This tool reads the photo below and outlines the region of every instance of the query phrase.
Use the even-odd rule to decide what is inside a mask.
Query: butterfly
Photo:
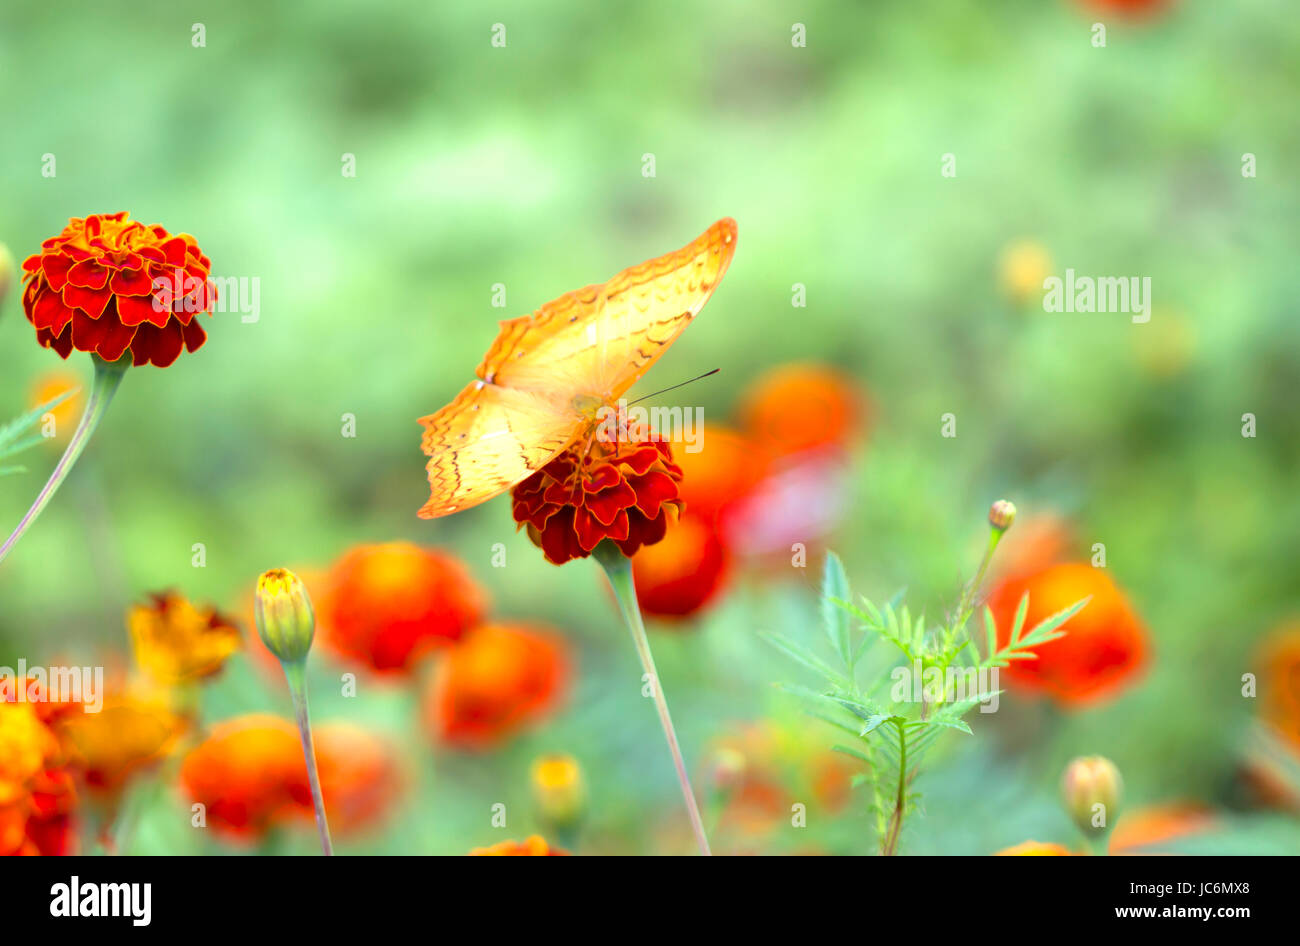
[[[518,485],[590,431],[605,408],[613,406],[667,349],[699,312],[724,276],[736,249],[737,224],[724,217],[685,247],[624,270],[606,282],[564,294],[529,315],[501,322],[499,334],[475,372],[477,376],[448,405],[418,421],[423,425],[422,448],[426,455],[430,497],[418,513],[421,518],[439,518],[482,503]]]

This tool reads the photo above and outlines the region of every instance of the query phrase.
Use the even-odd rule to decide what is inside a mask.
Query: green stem
[[[0,549],[0,562],[2,562],[46,506],[75,464],[101,420],[131,362],[130,354],[115,362],[106,362],[97,355],[92,355],[95,371],[91,392],[78,426],[50,477],[30,508]]]
[[[316,758],[310,723],[304,660],[293,663],[282,663],[292,697],[299,732],[305,758],[315,813],[315,818],[324,855],[331,856],[333,851],[320,785]]]
[[[710,856],[711,852],[696,801],[692,790],[666,700],[655,666],[636,597],[630,562],[613,544],[606,541],[596,548],[594,556],[604,569],[607,578],[617,598],[631,635],[644,672],[648,675],[661,724],[672,755],[676,772],[697,844],[702,855]]]
[[[996,548],[1005,531],[995,528],[990,530],[989,541],[975,577],[971,583],[964,588],[957,610],[957,619],[951,626],[950,630],[952,637],[960,632],[970,618],[979,589],[982,584]]]

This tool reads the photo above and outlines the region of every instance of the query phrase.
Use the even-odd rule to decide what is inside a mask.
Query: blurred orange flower
[[[406,542],[357,546],[346,553],[329,570],[317,601],[318,636],[324,645],[344,657],[361,662],[378,671],[408,672],[420,657],[433,648],[458,640],[468,629],[483,620],[488,606],[487,596],[460,562],[444,551],[422,547]]]
[[[791,363],[770,370],[751,385],[739,410],[744,428],[753,439],[775,455],[787,455],[829,445],[845,445],[866,421],[866,405],[855,384],[841,373],[823,365],[812,363]]]
[[[32,386],[29,397],[30,408],[34,409],[67,392],[77,391],[48,412],[52,417],[54,426],[50,442],[64,442],[71,436],[77,424],[84,396],[82,392],[85,386],[77,375],[68,370],[53,370],[40,375]],[[45,434],[43,419],[40,430]]]
[[[1211,830],[1217,825],[1213,810],[1201,804],[1190,802],[1173,802],[1147,806],[1126,812],[1117,820],[1108,845],[1110,854],[1115,855],[1159,853],[1151,850],[1153,846]]]
[[[570,674],[570,662],[563,639],[547,630],[519,623],[492,623],[477,628],[442,656],[432,677],[425,697],[425,717],[439,740],[462,748],[479,749],[490,747],[552,710],[567,690]]]
[[[194,353],[207,338],[196,316],[211,309],[217,293],[209,280],[210,262],[189,234],[172,235],[160,225],[145,226],[121,212],[72,219],[61,233],[43,242],[41,251],[23,261],[25,287],[22,307],[36,330],[37,341],[66,359],[73,349],[96,353],[106,362],[115,362],[130,350],[134,365],[170,366],[184,349]],[[160,293],[155,285],[170,287]]]
[[[629,424],[614,438],[573,445],[511,491],[514,522],[526,527],[530,539],[543,551],[547,560],[558,565],[577,558],[587,558],[602,540],[611,539],[628,558],[642,548],[662,541],[670,523],[683,506],[677,491],[683,472],[674,462],[669,442],[657,439],[644,425]]]
[[[111,794],[118,792],[133,774],[157,762],[170,753],[186,728],[185,719],[172,712],[161,695],[124,692],[108,696],[99,712],[74,712],[60,716],[55,728],[88,787],[97,792]]]
[[[631,560],[637,595],[643,613],[666,618],[680,618],[693,615],[714,600],[725,584],[729,568],[730,557],[715,527],[704,517],[688,511],[669,527],[663,541],[640,550]]]
[[[150,595],[148,604],[132,606],[127,613],[127,625],[137,663],[157,684],[172,685],[208,677],[220,671],[228,657],[238,650],[241,642],[240,632],[234,622],[210,607],[198,608],[174,591]]]
[[[814,747],[799,728],[768,719],[736,726],[716,740],[711,751],[715,796],[722,806],[718,832],[749,840],[763,836],[788,821],[791,802],[812,799],[827,815],[842,811],[851,800],[852,776],[859,769],[846,756]]]
[[[1283,625],[1267,638],[1259,652],[1259,712],[1262,719],[1293,747],[1300,749],[1300,621],[1294,621]]]
[[[1148,649],[1146,629],[1105,569],[1081,563],[1056,564],[1027,575],[1008,579],[995,588],[987,602],[996,619],[1000,645],[1007,643],[1021,598],[1028,591],[1029,603],[1024,625],[1025,629],[1091,595],[1091,602],[1061,627],[1066,635],[1037,648],[1038,659],[1013,662],[1001,672],[1024,687],[1046,693],[1065,705],[1081,705],[1110,695],[1130,681],[1145,667]]]
[[[404,780],[396,754],[389,744],[368,730],[348,722],[329,722],[314,727],[313,734],[322,793],[331,831],[342,836],[373,826],[387,814],[401,791]],[[296,756],[297,764],[303,779],[295,793],[302,803],[304,817],[314,817],[305,766],[300,749]]]
[[[219,723],[205,740],[187,754],[180,769],[180,783],[191,801],[204,805],[206,823],[218,833],[231,838],[249,840],[260,838],[270,829],[302,814],[302,791],[305,787],[306,771],[297,729],[288,721],[268,714],[248,714]]]
[[[1072,852],[1064,846],[1058,844],[1029,840],[997,852],[993,856],[1072,856]]]
[[[469,852],[470,856],[568,856],[568,852],[558,848],[552,847],[539,835],[534,835],[521,842],[511,840],[503,841],[490,846],[473,849]]]
[[[729,509],[749,492],[759,480],[765,461],[759,446],[743,434],[733,429],[717,425],[705,425],[697,431],[698,439],[693,443],[676,440],[672,442],[673,460],[683,473],[678,492],[687,513],[700,516],[714,523],[725,517]]]

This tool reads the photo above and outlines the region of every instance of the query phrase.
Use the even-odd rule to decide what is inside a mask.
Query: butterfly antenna
[[[629,403],[629,405],[638,403],[649,398],[671,391],[689,384],[706,378],[719,372],[721,368],[716,368],[694,378],[688,380],[646,395],[640,397]]]

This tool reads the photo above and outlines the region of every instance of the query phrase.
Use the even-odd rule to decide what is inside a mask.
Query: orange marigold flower
[[[1168,842],[1213,830],[1218,823],[1212,809],[1202,804],[1191,802],[1169,802],[1131,810],[1118,819],[1109,840],[1109,853],[1114,855],[1158,853],[1151,848]]]
[[[314,728],[313,735],[322,793],[331,831],[343,835],[372,826],[388,813],[401,790],[403,777],[396,754],[388,743],[362,727],[346,722],[328,722]],[[294,793],[302,802],[305,816],[314,816],[305,764],[299,751],[296,760],[304,778]]]
[[[469,749],[487,748],[549,712],[559,702],[568,686],[570,662],[561,637],[531,625],[495,623],[479,627],[443,655],[430,681],[425,700],[425,716],[435,735],[446,743]]]
[[[1028,840],[1017,845],[996,852],[994,856],[1072,856],[1072,852],[1061,844]]]
[[[829,445],[844,445],[860,428],[866,418],[866,405],[855,384],[837,371],[815,363],[793,363],[773,369],[758,379],[750,388],[741,407],[743,423],[750,436],[777,455],[786,455]]]
[[[171,752],[186,728],[185,720],[171,710],[159,695],[122,693],[107,698],[99,712],[72,712],[60,717],[54,726],[90,790],[107,794],[118,793],[131,776],[161,760]]]
[[[516,522],[527,527],[528,535],[552,563],[562,564],[572,559],[588,557],[601,541],[610,538],[629,559],[642,547],[659,542],[666,534],[670,516],[680,512],[683,504],[677,493],[683,470],[674,462],[671,447],[642,425],[631,423],[621,429],[619,438],[593,438],[590,442],[573,446],[512,490],[512,511]]]
[[[304,760],[297,730],[289,721],[266,714],[249,714],[216,725],[209,736],[186,756],[180,770],[180,783],[191,800],[204,805],[207,824],[225,837],[254,840],[275,826],[302,815],[302,794],[306,779]]]
[[[85,387],[79,377],[68,370],[57,370],[43,373],[32,385],[29,397],[30,407],[34,409],[70,391],[79,391]],[[41,430],[43,436],[50,436],[51,442],[62,442],[67,440],[75,429],[80,412],[83,398],[82,393],[75,393],[65,399],[48,412],[53,421],[53,431],[46,433],[43,419]]]
[[[406,671],[431,648],[456,641],[484,618],[488,607],[488,597],[460,562],[447,553],[404,542],[357,546],[342,556],[329,571],[317,604],[318,633],[326,646],[345,657],[363,662],[378,671]]]
[[[1260,674],[1259,711],[1262,719],[1292,746],[1300,748],[1300,620],[1283,625],[1266,640],[1260,651]]]
[[[173,363],[184,348],[193,353],[207,338],[195,315],[209,311],[217,295],[209,279],[211,263],[188,234],[173,235],[160,225],[146,226],[121,213],[72,218],[62,233],[43,242],[41,251],[24,260],[24,312],[36,330],[38,342],[66,359],[73,349],[95,353],[108,362],[115,362],[130,350],[134,366],[150,363],[163,368]]]
[[[534,835],[521,842],[511,840],[503,841],[487,847],[474,848],[469,852],[470,856],[569,856],[569,852],[550,846],[540,835]]]
[[[643,613],[668,618],[680,618],[694,615],[715,599],[724,584],[729,571],[730,557],[714,524],[689,510],[669,527],[663,541],[641,549],[632,559],[632,568],[638,599]]]
[[[744,434],[730,428],[716,425],[706,425],[699,429],[697,442],[690,444],[677,440],[672,441],[673,460],[683,473],[679,486],[679,495],[690,512],[713,521],[723,520],[732,508],[752,490],[764,471],[765,462],[760,447]]]
[[[0,696],[0,855],[59,855],[71,853],[75,838],[71,817],[76,798],[72,777],[65,767],[65,760],[56,736],[47,726],[33,704],[15,702],[9,687]]]
[[[1091,602],[1061,627],[1066,634],[1035,649],[1039,659],[1014,662],[1001,673],[1028,688],[1040,690],[1066,705],[1082,704],[1107,696],[1129,681],[1145,666],[1148,648],[1146,629],[1105,569],[1079,563],[1053,565],[1035,573],[1006,580],[993,591],[988,603],[996,618],[1000,644],[1007,642],[1022,595],[1030,593],[1024,628],[1029,629],[1042,620],[1091,595]]]
[[[130,607],[127,616],[127,625],[137,663],[155,681],[164,685],[173,685],[210,676],[220,671],[226,660],[240,647],[241,635],[235,623],[210,607],[196,607],[178,593],[170,592],[149,595],[149,603]]]

